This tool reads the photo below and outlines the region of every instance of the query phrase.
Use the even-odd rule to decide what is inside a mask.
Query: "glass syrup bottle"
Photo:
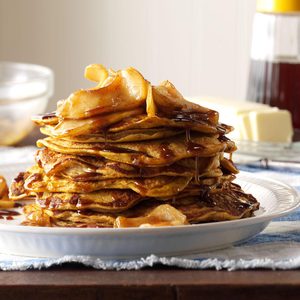
[[[257,0],[257,11],[254,17],[251,56],[247,95],[248,100],[266,104],[277,107],[281,109],[286,109],[291,111],[294,130],[294,140],[300,140],[300,0]]]

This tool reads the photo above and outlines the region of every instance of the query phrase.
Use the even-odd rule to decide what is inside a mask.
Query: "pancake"
[[[184,130],[175,130],[171,128],[165,128],[160,128],[138,129],[133,129],[125,131],[115,132],[109,132],[105,130],[97,133],[83,135],[69,136],[65,136],[61,138],[64,140],[76,142],[91,143],[110,143],[125,142],[140,141],[158,139],[166,138],[170,137],[184,133]],[[55,137],[52,133],[52,127],[46,126],[40,129],[41,133],[48,136]]]
[[[58,210],[72,210],[76,211],[78,210],[83,211],[87,210],[101,212],[109,212],[111,213],[125,211],[140,202],[145,201],[153,200],[153,198],[141,195],[131,190],[112,189],[110,190],[101,190],[96,192],[86,193],[60,193],[42,192],[36,193],[36,203],[44,208]],[[198,196],[202,193],[199,188],[192,185],[178,194],[167,197],[156,197],[155,200],[166,201],[173,201],[187,197]]]
[[[163,167],[146,167],[142,168],[132,165],[112,161],[101,158],[86,156],[64,155],[45,148],[45,149],[37,151],[36,160],[39,166],[43,170],[46,175],[51,176],[65,177],[77,181],[93,181],[114,178],[154,177],[159,175],[174,176],[195,176],[196,168],[195,163],[195,159],[191,158],[182,160],[169,166]],[[199,158],[197,164],[198,172],[201,177],[212,177],[220,175],[220,164],[219,155],[207,158]]]
[[[199,157],[210,157],[215,155],[220,152],[233,152],[236,148],[235,144],[231,141],[221,141],[216,137],[211,137],[200,135],[192,135],[191,140],[187,141],[186,140],[185,136],[177,136],[168,139],[127,143],[114,143],[113,145],[102,143],[80,143],[72,142],[56,139],[50,137],[37,141],[37,147],[46,147],[54,151],[65,154],[71,154],[75,155],[104,157],[109,160],[121,162],[138,166],[160,166],[169,165],[179,160],[186,158],[198,156]]]
[[[228,158],[223,157],[220,161],[222,171],[224,172],[222,173],[229,174],[237,174],[239,172],[233,161],[230,159],[226,159]]]
[[[95,211],[114,212],[118,212],[126,210],[138,203],[146,198],[130,190],[101,190],[101,191],[90,193],[49,193],[51,192],[39,193],[37,194],[36,201],[41,207],[50,209],[61,210],[88,210]]]
[[[119,122],[124,119],[134,116],[139,115],[144,112],[143,108],[139,108],[128,111],[124,111],[116,113],[104,114],[101,118],[97,117],[93,117],[85,119],[74,120],[70,120],[58,119],[58,124],[46,125],[45,130],[50,136],[59,137],[77,136],[91,134],[96,133],[100,131],[105,129],[111,125]]]
[[[127,210],[136,204],[142,201],[151,201],[154,199],[165,202],[172,202],[191,197],[199,197],[199,195],[203,194],[202,189],[204,188],[194,184],[189,184],[185,189],[175,195],[151,198],[152,197],[143,196],[131,190],[126,189],[120,190],[122,189],[101,190],[96,192],[86,193],[73,193],[53,192],[55,193],[47,192],[39,192],[35,193],[36,197],[36,201],[41,207],[50,209],[61,210],[78,210],[85,211],[83,210],[106,212],[119,212]],[[210,189],[214,189],[211,185]]]
[[[29,205],[24,208],[27,218],[27,225],[36,225],[43,222],[43,218],[48,219],[48,226],[79,227],[137,227],[146,224],[153,226],[160,226],[161,222],[166,222],[167,217],[170,213],[170,206],[178,211],[177,217],[181,220],[181,224],[176,224],[178,225],[217,221],[234,220],[251,216],[254,211],[258,209],[259,204],[255,198],[251,195],[243,193],[240,187],[234,184],[232,184],[224,189],[220,189],[203,194],[200,198],[193,197],[174,200],[168,202],[154,201],[144,201],[136,205],[131,209],[119,213],[99,212],[86,210],[80,211],[65,210],[61,211],[55,210],[51,211],[47,214],[48,209],[44,209],[37,205]],[[172,209],[172,222],[174,222],[174,212]],[[182,216],[186,217],[182,223]],[[172,224],[166,224],[165,225],[172,226]]]
[[[54,192],[77,193],[88,193],[105,189],[130,189],[144,196],[153,197],[164,197],[176,195],[184,189],[192,181],[193,177],[158,176],[149,178],[120,178],[97,181],[73,181],[59,177],[49,177],[43,173],[41,169],[34,167],[29,172],[30,174],[25,181],[24,184],[25,189],[31,192]],[[211,178],[200,178],[194,182],[195,184],[208,185],[212,185],[228,181],[232,181],[235,177],[232,175],[225,175]]]
[[[48,191],[51,192],[82,193],[88,193],[101,190],[102,189],[130,189],[144,196],[154,197],[159,196],[168,196],[175,195],[184,189],[192,179],[192,176],[187,177],[158,176],[150,178],[120,178],[95,181],[78,182],[59,177],[49,177],[42,172],[44,171],[37,166],[35,166],[28,171],[29,175],[24,182],[25,189],[35,193]]]
[[[259,208],[259,203],[251,194],[247,194],[242,191],[241,187],[233,183],[229,185],[224,185],[220,188],[204,190],[199,198],[182,198],[172,205],[186,216],[190,223],[197,223],[217,221],[235,220],[252,216],[253,212]]]
[[[70,211],[55,211],[48,209],[43,208],[37,204],[26,205],[23,209],[26,219],[22,224],[28,226],[58,227],[90,227],[105,228],[109,228],[113,227],[116,218],[114,215],[110,214],[84,212],[85,213]]]
[[[52,125],[56,125],[59,123],[59,119],[56,115],[55,112],[51,112],[53,113],[48,113],[35,115],[31,117],[31,119],[36,125],[41,126]]]
[[[141,135],[143,128],[145,133],[143,137],[145,140],[149,137],[146,130],[153,129],[159,131],[163,128],[171,128],[190,129],[201,133],[216,134],[226,134],[233,130],[233,128],[224,124],[207,124],[200,120],[198,114],[194,112],[173,112],[168,116],[148,116],[143,114],[144,110],[143,108],[138,108],[134,110],[108,114],[100,117],[102,118],[94,117],[83,119],[67,120],[55,118],[50,123],[49,120],[43,121],[43,116],[37,117],[33,120],[40,126],[45,126],[41,129],[42,133],[50,136],[68,139],[72,138],[75,139],[79,136],[92,134],[93,135],[98,134],[101,130],[105,130],[107,134],[119,133],[119,135],[129,130],[139,130]],[[137,135],[129,137],[127,138],[131,140],[137,140]]]
[[[198,132],[202,133],[215,134],[226,134],[233,130],[233,128],[224,124],[206,124],[199,120],[198,121],[199,116],[194,112],[173,112],[173,115],[169,116],[171,119],[168,118],[168,116],[152,116],[142,115],[131,118],[126,119],[122,121],[111,126],[108,130],[108,132],[117,132],[126,131],[132,129],[147,129],[165,127],[188,129]]]

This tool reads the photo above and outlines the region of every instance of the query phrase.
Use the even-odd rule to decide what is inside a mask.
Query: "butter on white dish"
[[[218,111],[220,122],[231,125],[236,129],[228,135],[231,139],[238,140],[245,140],[256,141],[273,142],[290,143],[292,140],[293,132],[291,114],[286,110],[282,110],[263,104],[219,98],[201,97],[197,98],[186,98],[190,101],[212,109]]]

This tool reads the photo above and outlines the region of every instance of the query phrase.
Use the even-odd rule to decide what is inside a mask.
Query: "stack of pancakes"
[[[36,165],[16,177],[11,186],[10,197],[16,200],[23,199],[34,199],[34,203],[27,204],[24,208],[26,219],[25,224],[43,226],[88,227],[121,227],[179,225],[203,222],[237,219],[251,216],[260,205],[252,195],[244,193],[240,187],[232,182],[238,172],[231,159],[231,154],[236,150],[235,143],[224,136],[233,129],[225,124],[219,124],[217,112],[186,101],[170,82],[166,81],[157,86],[152,86],[139,72],[132,68],[120,71],[107,70],[102,65],[91,65],[86,68],[85,77],[98,83],[95,88],[76,91],[65,100],[59,101],[55,113],[36,117],[32,120],[41,127],[41,132],[48,136],[36,142],[41,149],[36,152]]]

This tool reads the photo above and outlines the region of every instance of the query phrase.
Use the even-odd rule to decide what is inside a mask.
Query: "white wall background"
[[[55,71],[56,81],[56,91],[48,109],[53,109],[57,100],[65,98],[74,90],[90,86],[83,77],[84,67],[91,63],[101,63],[109,67],[119,69],[128,66],[134,66],[144,74],[153,84],[165,79],[171,80],[183,94],[191,96],[206,95],[241,99],[245,98],[251,38],[252,19],[255,9],[255,0],[53,0],[0,0],[0,60],[5,60],[35,63],[49,66]]]

